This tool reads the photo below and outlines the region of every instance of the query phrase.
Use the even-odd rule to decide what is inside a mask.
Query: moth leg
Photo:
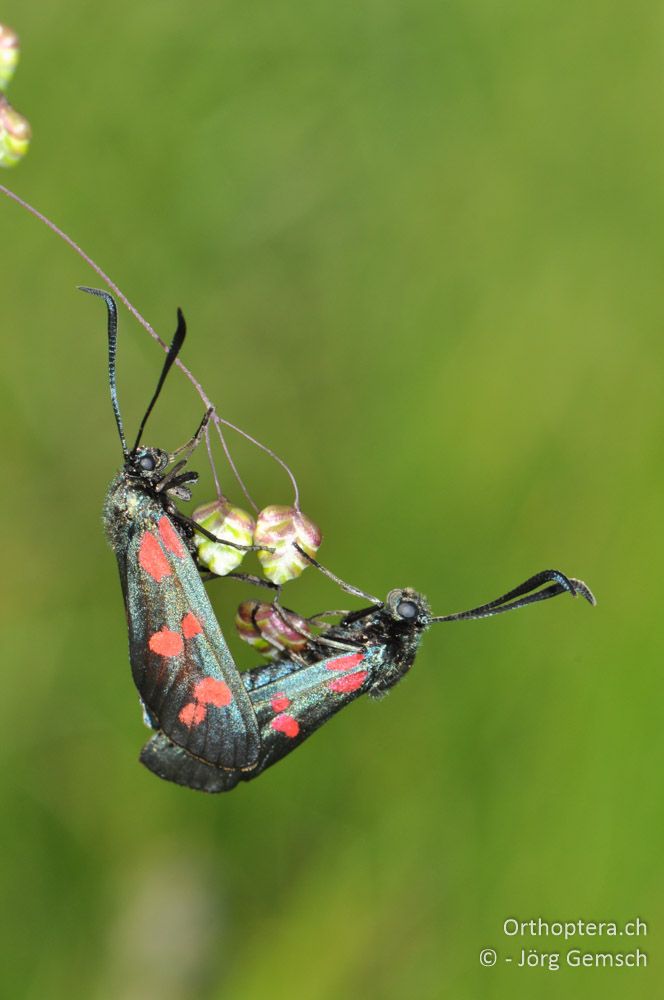
[[[246,545],[238,543],[216,536],[197,522],[180,511],[176,511],[173,516],[182,523],[207,538],[214,542],[225,545],[235,549],[247,552],[252,551],[263,551],[272,552],[275,550],[265,546],[255,545]]]
[[[349,609],[341,609],[337,610],[326,610],[307,617],[306,621],[310,622],[315,625],[319,624],[319,620],[325,619],[331,617],[343,618],[347,616],[351,613]]]
[[[268,636],[261,632],[262,637],[276,652],[285,656],[291,661],[296,663],[302,667],[307,667],[311,664],[295,650],[289,649],[275,638]]]
[[[199,565],[197,567],[201,575],[203,582],[210,582],[214,580],[234,579],[253,585],[275,591],[281,590],[279,585],[267,580],[252,574],[231,572],[223,576],[219,576],[208,571],[206,567]]]
[[[180,454],[185,453],[186,457],[182,462],[180,467],[185,464],[192,452],[197,448],[214,412],[214,407],[210,406],[204,415],[194,435],[191,439],[168,455],[171,462]]]
[[[158,482],[155,488],[157,492],[168,491],[168,486],[174,484],[181,485],[185,483],[195,483],[198,479],[198,473],[193,471],[179,475],[181,471],[186,465],[187,459],[182,459],[174,465],[172,469]]]
[[[331,571],[325,567],[313,557],[308,554],[297,542],[292,542],[294,547],[302,557],[329,579],[333,581],[344,590],[349,593],[369,601],[376,606],[382,606],[383,602],[377,598],[347,583],[337,576]]]
[[[357,648],[356,644],[351,645],[328,638],[323,634],[318,634],[308,629],[304,629],[300,624],[296,624],[293,620],[295,613],[282,606],[279,601],[279,594],[274,599],[273,603],[278,613],[287,626],[299,634],[309,642],[326,646],[344,651],[353,651]],[[269,637],[263,636],[269,641]],[[305,621],[312,621],[312,619],[308,619]]]
[[[317,645],[321,645],[330,648],[336,649],[347,652],[354,652],[363,646],[361,643],[355,643],[350,640],[346,642],[328,638],[324,635],[316,635],[312,636],[311,642]]]

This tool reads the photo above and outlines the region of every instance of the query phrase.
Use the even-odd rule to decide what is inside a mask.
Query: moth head
[[[125,467],[130,475],[148,482],[156,482],[161,479],[170,460],[169,454],[161,449],[146,447],[138,447],[128,457]]]
[[[403,625],[418,628],[425,628],[430,620],[430,610],[426,599],[420,594],[411,588],[393,589],[387,596],[384,606],[384,610],[393,622]]]

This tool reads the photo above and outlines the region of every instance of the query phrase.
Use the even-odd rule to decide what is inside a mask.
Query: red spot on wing
[[[204,705],[213,705],[216,707],[223,707],[229,704],[232,700],[232,693],[226,682],[214,678],[208,677],[200,681],[195,685],[193,695],[196,701]]]
[[[180,558],[187,554],[180,537],[167,516],[163,515],[158,522],[158,528],[160,536],[167,550]]]
[[[207,706],[223,707],[232,701],[232,694],[227,684],[214,678],[204,678],[195,685],[193,695],[194,700],[183,707],[178,714],[179,722],[188,727],[199,724],[205,719],[207,712]]]
[[[271,699],[271,706],[274,712],[278,713],[283,712],[291,705],[291,701],[284,693],[280,692]]]
[[[182,652],[184,647],[182,636],[177,632],[172,631],[164,627],[150,637],[148,644],[151,651],[166,657],[171,657],[176,656]]]
[[[329,690],[339,693],[349,693],[355,691],[361,687],[368,675],[368,671],[360,671],[355,673],[332,679],[327,685]]]
[[[143,536],[140,543],[138,558],[140,566],[155,580],[159,582],[162,578],[171,574],[172,570],[167,558],[160,545],[156,537],[150,532],[146,532]]]
[[[205,706],[196,702],[192,702],[185,705],[179,713],[178,717],[181,723],[188,727],[199,724],[204,720],[207,710]]]
[[[327,670],[347,670],[359,664],[364,658],[364,653],[357,653],[336,658],[325,664]]]
[[[282,733],[289,738],[294,738],[298,735],[300,730],[299,723],[291,716],[287,714],[280,714],[273,719],[270,726],[276,731]]]
[[[201,633],[203,629],[201,624],[197,617],[191,612],[189,612],[183,617],[181,625],[185,638],[191,638],[196,635]]]

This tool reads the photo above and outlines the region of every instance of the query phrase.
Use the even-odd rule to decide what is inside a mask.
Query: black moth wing
[[[240,780],[240,772],[226,770],[213,766],[193,757],[182,748],[175,745],[161,732],[155,734],[144,746],[140,755],[140,762],[160,778],[195,790],[215,793],[232,790]]]
[[[147,768],[163,779],[198,790],[214,793],[232,790],[240,780],[250,780],[292,751],[335,714],[369,689],[372,678],[388,658],[386,646],[378,644],[349,655],[335,655],[307,665],[287,660],[249,670],[242,675],[256,713],[261,733],[261,752],[256,767],[244,773],[222,770],[193,757],[160,733],[155,734],[142,749],[140,760]]]
[[[165,734],[171,742],[203,761],[226,769],[251,769],[258,759],[260,737],[255,713],[217,621],[194,562],[177,530],[160,505],[155,504],[149,516],[134,524],[127,548],[125,567],[120,566],[128,620],[130,653],[133,677],[153,726]]]

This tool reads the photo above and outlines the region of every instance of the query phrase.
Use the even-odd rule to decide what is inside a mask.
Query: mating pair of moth
[[[117,557],[128,622],[131,667],[144,709],[145,721],[155,731],[141,752],[141,762],[160,777],[208,793],[226,791],[254,777],[294,749],[337,712],[363,694],[379,696],[395,685],[412,667],[424,632],[434,623],[488,617],[562,594],[580,595],[594,605],[594,598],[587,585],[556,570],[543,570],[492,602],[454,615],[432,616],[426,598],[411,588],[393,589],[382,602],[337,579],[317,562],[292,532],[277,542],[276,548],[269,549],[269,531],[250,533],[243,543],[216,535],[207,528],[226,501],[202,509],[196,522],[180,512],[175,501],[189,498],[198,474],[185,470],[187,458],[200,441],[213,411],[208,411],[192,440],[174,454],[140,444],[146,421],[184,341],[185,327],[182,313],[155,391],[132,449],[128,449],[117,399],[115,367],[117,322],[116,303],[108,293],[85,288],[105,300],[108,312],[109,374],[112,401],[124,456],[124,465],[109,487],[104,510],[105,531]],[[241,672],[237,669],[207,596],[203,581],[211,576],[201,559],[207,546],[213,554],[238,553],[257,548],[275,592],[273,603],[242,602],[236,622],[241,636],[270,653],[271,663]],[[368,607],[342,614],[336,624],[298,617],[281,605],[278,556],[301,567],[312,562],[349,592],[369,599]],[[257,578],[231,571],[240,559],[231,558],[226,573],[257,584]]]

